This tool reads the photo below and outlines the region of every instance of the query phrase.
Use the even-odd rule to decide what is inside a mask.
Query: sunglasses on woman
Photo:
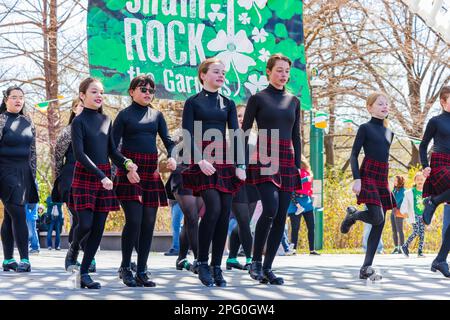
[[[153,88],[149,88],[149,89],[145,87],[139,87],[141,93],[146,93],[148,92],[149,94],[153,94],[155,93],[155,89]]]

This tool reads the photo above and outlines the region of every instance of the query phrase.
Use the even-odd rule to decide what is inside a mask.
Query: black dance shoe
[[[284,283],[284,279],[281,277],[277,277],[273,272],[271,269],[264,269],[263,272],[263,279],[259,281],[261,282],[259,283],[265,284],[269,283],[273,285],[283,285]]]
[[[355,207],[351,206],[349,206],[346,211],[347,211],[346,215],[344,219],[341,224],[340,229],[341,233],[346,234],[350,231],[350,229],[356,221],[354,220],[353,216],[356,211],[357,213],[357,209]]]
[[[208,265],[208,262],[198,262],[197,260],[198,270],[198,277],[202,284],[208,287],[210,287],[214,285],[214,282],[211,275],[210,269]]]
[[[425,198],[423,201],[424,205],[425,205],[423,213],[423,220],[426,225],[428,225],[430,224],[433,217],[435,211],[437,207],[433,202],[430,195],[430,197]]]
[[[82,274],[80,277],[80,287],[84,289],[84,288],[93,289],[100,289],[101,287],[100,283],[93,281],[89,274]]]
[[[368,278],[373,281],[382,279],[382,276],[376,272],[377,271],[370,266],[365,266],[360,269],[360,271],[359,278],[362,279],[368,279]]]
[[[18,263],[14,260],[7,262],[6,264],[5,260],[2,265],[3,269],[3,271],[8,271],[13,270],[11,271],[16,271],[18,267]]]
[[[262,262],[258,261],[252,261],[249,271],[249,273],[252,279],[259,281],[260,281],[263,279],[262,266]]]
[[[176,270],[182,270],[184,269],[190,271],[191,265],[187,259],[185,258],[180,260],[178,258],[176,261]]]
[[[142,272],[137,272],[135,276],[135,280],[138,287],[155,287],[156,285],[153,281],[149,280],[149,279],[148,275],[146,271]]]
[[[407,244],[403,244],[401,247],[401,252],[407,257],[409,257],[409,249]]]
[[[233,268],[241,270],[245,270],[245,267],[241,264],[238,262],[231,262],[227,261],[226,264],[226,270],[232,270]]]
[[[450,276],[450,272],[449,267],[446,261],[439,262],[435,260],[432,263],[431,267],[431,271],[436,272],[436,271],[440,271],[445,277],[449,278]]]
[[[219,287],[226,287],[227,282],[226,281],[223,277],[221,268],[219,267],[221,266],[211,266],[211,270],[212,276],[214,280],[215,285]]]
[[[119,276],[122,280],[125,285],[129,287],[136,287],[137,285],[137,284],[130,267],[121,267],[119,270]]]
[[[25,261],[21,261],[18,265],[17,269],[15,271],[19,273],[27,272],[31,272],[31,265],[30,263]]]
[[[69,248],[66,255],[65,260],[65,270],[71,272],[73,271],[73,269],[77,268],[78,263],[77,260],[79,252],[79,248],[74,248],[76,247],[72,244]]]

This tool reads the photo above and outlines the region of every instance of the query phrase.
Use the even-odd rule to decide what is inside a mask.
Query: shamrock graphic
[[[257,43],[259,42],[264,43],[266,40],[267,35],[268,37],[268,33],[263,29],[265,28],[261,28],[261,30],[257,30],[259,29],[256,27],[252,30],[252,39]]]
[[[258,58],[263,62],[267,62],[268,61],[270,56],[270,52],[264,48],[263,48],[258,52],[261,54]]]
[[[258,9],[262,9],[266,6],[267,2],[267,0],[238,0],[238,5],[245,8],[246,10],[250,10],[253,6],[256,11],[259,18],[259,23],[261,23],[262,19]]]
[[[228,71],[232,66],[238,81],[238,88],[235,96],[240,92],[240,81],[238,73],[245,74],[250,66],[255,66],[256,62],[250,57],[244,54],[251,54],[254,50],[253,45],[247,36],[244,30],[240,30],[234,35],[228,35],[221,29],[217,34],[216,38],[210,41],[207,45],[208,50],[215,52],[220,52],[215,56],[225,64],[225,70]]]
[[[239,17],[239,22],[240,20],[243,25],[249,24],[251,22],[251,18],[249,16],[248,18],[248,13],[245,12],[245,13],[240,14]]]
[[[244,85],[251,93],[253,95],[267,87],[269,83],[267,78],[265,75],[261,76],[260,75],[259,81],[256,74],[253,74],[248,77],[248,82],[244,83]]]
[[[222,21],[225,17],[226,15],[223,13],[219,13],[220,7],[221,7],[220,4],[211,4],[211,8],[212,12],[208,13],[208,18],[209,18],[211,22],[213,22],[217,19],[218,21]]]

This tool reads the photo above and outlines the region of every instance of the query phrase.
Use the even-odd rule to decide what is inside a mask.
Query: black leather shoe
[[[435,205],[431,199],[431,195],[430,197],[428,197],[423,200],[424,205],[425,205],[423,213],[423,220],[426,225],[428,225],[430,224],[437,206]]]
[[[377,280],[381,280],[382,278],[382,277],[379,273],[378,275],[375,269],[374,269],[370,266],[364,266],[366,267],[362,267],[360,270],[359,278],[362,279],[366,279],[370,278],[372,281]]]
[[[208,262],[197,262],[198,268],[198,277],[202,284],[208,287],[210,287],[214,285],[214,283],[211,275],[210,268],[208,265]]]
[[[355,222],[357,222],[353,219],[353,215],[357,210],[355,207],[351,206],[349,206],[346,211],[347,211],[346,215],[344,219],[341,224],[340,229],[341,233],[346,234],[350,231],[350,229]]]
[[[8,263],[4,263],[3,261],[2,268],[3,266],[3,271],[11,271],[9,270],[16,271],[18,267],[18,266],[17,262],[15,260]]]
[[[450,272],[449,267],[446,261],[439,262],[435,260],[432,263],[431,267],[431,271],[436,272],[436,271],[440,271],[445,277],[449,278],[450,276]]]
[[[25,262],[21,261],[18,265],[16,272],[20,273],[25,272],[31,272],[31,264],[29,262]]]
[[[80,277],[80,286],[81,288],[96,289],[100,289],[101,287],[100,283],[93,281],[89,274],[82,274]]]
[[[72,245],[71,245],[67,252],[65,259],[65,270],[71,272],[77,267],[77,260],[79,252],[79,248],[76,248]]]
[[[136,287],[137,285],[137,284],[130,267],[121,267],[119,270],[119,276],[122,280],[125,285],[129,287]]]
[[[320,254],[314,250],[312,251],[310,251],[310,255],[320,256],[322,254]]]
[[[283,285],[284,283],[284,279],[275,275],[271,269],[264,269],[263,272],[263,279],[259,281],[264,284],[269,283],[275,285]]]
[[[252,261],[249,271],[249,273],[252,279],[260,281],[263,279],[262,268],[262,262],[256,261]]]
[[[211,270],[212,276],[214,280],[215,285],[219,287],[226,287],[227,282],[226,281],[223,277],[221,268],[219,267],[221,266],[211,266]]]
[[[227,260],[226,265],[226,269],[228,270],[232,270],[233,268],[241,270],[244,270],[245,269],[243,265],[238,262],[228,262]]]
[[[137,264],[135,262],[131,262],[130,267],[133,272],[137,272]]]
[[[148,276],[147,272],[137,272],[135,276],[135,280],[138,287],[154,287],[157,285],[152,281],[150,281]]]

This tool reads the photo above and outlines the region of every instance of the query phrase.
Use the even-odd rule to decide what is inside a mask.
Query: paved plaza
[[[277,257],[274,265],[276,273],[285,279],[285,286],[273,286],[260,284],[250,279],[248,273],[240,270],[223,271],[229,285],[225,288],[207,288],[202,285],[194,274],[187,271],[177,271],[174,266],[176,257],[167,257],[160,253],[151,253],[149,262],[152,278],[158,285],[154,288],[129,288],[123,285],[117,274],[121,256],[120,251],[98,251],[97,262],[98,273],[92,276],[102,284],[102,290],[73,289],[69,274],[63,268],[66,250],[59,251],[43,249],[40,254],[31,256],[32,272],[23,274],[8,272],[0,272],[0,299],[54,299],[61,300],[80,299],[84,300],[97,299],[117,299],[132,300],[155,299],[160,300],[235,299],[251,300],[268,299],[294,300],[303,299],[322,299],[326,300],[351,299],[450,299],[450,279],[445,278],[439,273],[430,272],[430,265],[434,256],[428,255],[424,258],[411,257],[407,259],[401,255],[377,255],[375,261],[384,278],[376,284],[357,278],[360,265],[363,260],[363,255],[345,255],[341,254],[316,256],[302,255],[283,257]]]

